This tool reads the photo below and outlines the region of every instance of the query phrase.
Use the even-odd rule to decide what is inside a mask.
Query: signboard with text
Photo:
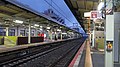
[[[93,19],[98,17],[98,12],[96,11],[91,11],[91,18]]]

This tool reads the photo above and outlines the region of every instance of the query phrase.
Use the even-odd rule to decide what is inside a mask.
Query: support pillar
[[[52,42],[52,30],[50,30],[50,39]]]
[[[61,41],[62,39],[62,30],[60,35],[61,37]]]
[[[114,51],[113,47],[114,49],[114,16],[113,12],[114,14],[113,9],[113,0],[106,0],[105,3],[107,5],[106,8],[106,18],[105,31],[106,36],[105,41],[105,67],[114,67],[114,59],[113,61],[114,57],[114,55],[113,57],[114,53],[113,49]],[[109,52],[108,45],[109,43],[112,44],[112,50],[110,51]],[[109,11],[110,9],[111,11],[112,12]]]
[[[95,25],[93,21],[93,31],[92,42],[92,47],[96,46],[95,45]]]
[[[6,36],[10,35],[9,34],[9,27],[6,27]]]
[[[37,29],[36,27],[35,32],[35,36],[37,37],[38,36]]]
[[[29,28],[28,37],[28,43],[31,43],[31,24],[29,24]]]
[[[16,35],[19,36],[19,27],[17,25],[17,28]]]

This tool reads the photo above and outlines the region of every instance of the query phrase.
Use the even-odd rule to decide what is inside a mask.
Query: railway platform
[[[104,57],[105,59],[104,50],[98,50],[91,48],[90,47],[89,41],[86,40],[82,46],[84,45],[84,47],[81,47],[79,50],[70,64],[69,67],[104,67],[105,66],[104,62],[105,64],[104,60],[105,62]]]
[[[105,55],[104,55],[104,51],[101,51],[101,50],[96,50],[96,49],[90,48],[90,44],[87,38],[87,39],[84,41],[84,38],[81,38],[81,40],[80,41],[82,41],[80,42],[81,43],[81,47],[79,47],[79,49],[77,48],[78,49],[77,51],[71,60],[71,61],[69,61],[69,64],[68,67],[104,67],[105,65],[104,65],[104,61],[105,61],[104,58]],[[40,45],[45,45],[45,44],[50,45],[50,44],[55,44],[55,42],[56,42],[56,46],[58,44],[60,45],[61,44],[61,45],[65,43],[67,44],[67,42],[66,41],[68,40],[68,44],[69,44],[69,40],[72,40],[72,39],[67,39],[67,40],[47,41],[47,42],[41,42],[41,43],[33,43],[34,44],[18,45],[18,46],[14,46],[14,47],[6,47],[6,46],[0,46],[0,53],[1,53],[0,57],[2,57],[2,53],[4,53],[4,52],[16,51],[10,54],[10,53],[8,53],[9,56],[14,56],[14,55],[17,55],[17,56],[22,54],[27,54],[27,53],[30,54],[30,53],[39,51],[39,49],[44,49],[42,48],[43,46]],[[46,53],[47,52],[47,50],[49,51],[50,48],[47,46],[46,47],[44,46],[44,48],[47,48],[43,51],[43,53]],[[25,67],[27,66],[27,64],[26,65],[20,65],[20,66],[24,66]],[[62,41],[65,41],[64,43],[62,43]],[[50,50],[50,52],[55,49]],[[38,48],[34,46],[38,46]],[[63,58],[60,58],[59,60]],[[59,43],[57,43],[58,41]],[[83,42],[82,44],[81,42]],[[33,51],[34,49],[35,51]],[[46,52],[44,52],[44,51],[46,51]],[[41,62],[42,62],[42,59]],[[38,48],[40,48],[38,49]],[[58,55],[56,54],[56,55]],[[51,57],[53,57],[51,56]],[[35,64],[37,64],[35,63]],[[41,63],[41,64],[43,64]],[[73,43],[74,43],[74,42]],[[41,47],[40,46],[41,46]],[[62,49],[62,48],[61,48]],[[20,51],[21,50],[21,51]],[[69,53],[69,52],[68,52]],[[19,54],[20,53],[20,54]],[[17,54],[18,54],[18,55]],[[7,55],[6,55],[7,56]],[[24,56],[24,55],[23,56]],[[21,57],[21,56],[20,56]],[[71,56],[72,57],[72,56]],[[70,59],[69,60],[70,60]],[[31,60],[30,60],[31,61]],[[28,62],[27,62],[28,63]],[[9,66],[8,67],[9,67]]]
[[[113,2],[114,0],[59,0],[58,1],[54,0],[22,0],[0,0],[0,59],[0,67],[120,67],[120,18],[119,20],[120,14],[120,1],[116,0]],[[98,49],[103,49],[102,51]]]
[[[83,51],[83,49],[85,45],[82,45],[86,38],[79,38],[75,39],[71,39],[61,40],[49,42],[34,43],[32,44],[20,45],[12,47],[9,47],[1,46],[0,53],[0,57],[4,59],[0,59],[0,66],[3,67],[9,67],[13,66],[17,67],[15,66],[22,67],[34,67],[38,66],[38,67],[40,66],[45,67],[43,66],[53,67],[60,66],[58,67],[63,67],[68,66],[68,65],[74,56],[75,54],[77,55],[76,58],[79,57],[79,55],[80,53],[75,53],[78,51]],[[78,59],[77,59],[78,62],[80,60]],[[75,60],[74,62],[76,62],[76,59]],[[77,62],[76,64],[78,64]]]

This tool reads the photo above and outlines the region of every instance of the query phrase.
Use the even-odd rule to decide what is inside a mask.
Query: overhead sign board
[[[98,11],[91,11],[91,18],[93,18],[93,19],[98,17]]]
[[[84,13],[84,17],[90,17],[90,19],[94,19],[99,18],[101,17],[99,12],[97,11],[92,11],[90,12],[86,12]]]

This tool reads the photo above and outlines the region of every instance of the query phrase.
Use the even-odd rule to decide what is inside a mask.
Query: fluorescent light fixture
[[[58,29],[56,30],[60,32],[62,30]]]
[[[66,33],[61,33],[64,34],[68,34]]]
[[[104,2],[100,2],[98,6],[98,11],[100,11],[104,6]]]
[[[35,26],[30,26],[33,28]]]
[[[84,17],[90,17],[91,16],[91,12],[84,12]]]
[[[13,22],[17,23],[21,23],[22,25],[23,21],[19,20],[14,20]]]
[[[50,29],[50,27],[47,27],[47,29]]]
[[[43,26],[40,26],[41,29]]]
[[[40,28],[41,31],[44,29]]]
[[[38,27],[40,25],[36,24],[34,26]]]

